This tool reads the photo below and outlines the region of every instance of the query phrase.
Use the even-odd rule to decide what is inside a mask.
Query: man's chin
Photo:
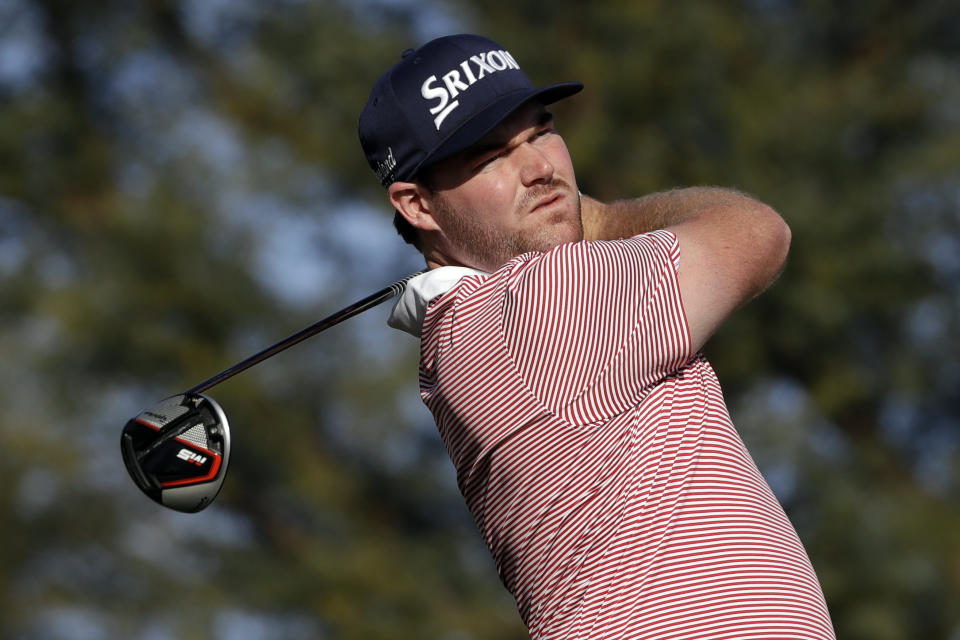
[[[561,219],[546,226],[535,243],[531,243],[533,250],[545,252],[563,244],[574,242],[580,242],[583,238],[583,229],[579,221],[572,221],[568,219]]]
[[[575,215],[568,212],[557,212],[550,221],[549,226],[554,239],[553,246],[573,242],[577,242],[583,240],[584,232],[581,218],[578,211]]]

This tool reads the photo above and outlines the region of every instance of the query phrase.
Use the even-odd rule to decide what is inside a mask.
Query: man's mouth
[[[556,191],[536,201],[534,205],[530,210],[530,214],[549,207],[563,199],[564,195],[561,191]]]

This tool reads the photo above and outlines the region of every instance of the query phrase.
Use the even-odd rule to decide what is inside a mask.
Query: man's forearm
[[[665,228],[688,219],[704,209],[715,206],[737,204],[751,198],[734,190],[716,187],[689,187],[654,193],[640,198],[604,203],[584,195],[582,199],[582,210],[585,240],[613,240]]]

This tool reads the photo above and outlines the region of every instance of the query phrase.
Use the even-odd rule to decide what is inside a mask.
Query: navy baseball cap
[[[415,50],[404,51],[403,59],[378,79],[359,118],[359,138],[368,162],[383,186],[412,179],[421,169],[469,148],[524,103],[535,98],[546,105],[579,92],[584,86],[579,82],[566,82],[535,88],[511,54],[492,40],[477,35],[461,34],[438,38]]]

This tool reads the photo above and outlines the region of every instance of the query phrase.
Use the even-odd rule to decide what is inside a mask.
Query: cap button
[[[411,48],[408,48],[402,52],[401,57],[402,58],[404,59],[415,53],[415,49]]]

